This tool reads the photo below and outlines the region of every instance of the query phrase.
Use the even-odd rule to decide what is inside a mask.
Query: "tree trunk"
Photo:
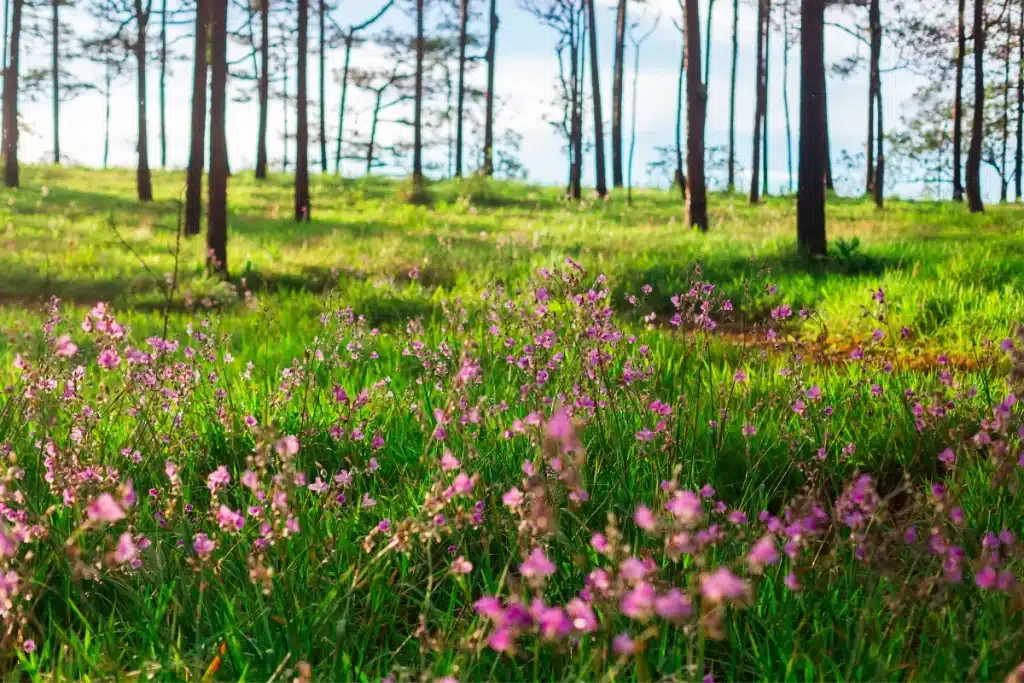
[[[1018,35],[1018,62],[1017,95],[1016,146],[1015,163],[1015,197],[1018,204],[1022,199],[1022,189],[1024,189],[1024,0],[1021,1]]]
[[[60,39],[59,14],[59,0],[51,0],[52,13],[51,58],[52,86],[52,96],[53,152],[54,164],[58,166],[61,162],[60,139],[60,96],[59,73],[59,43]]]
[[[148,155],[147,106],[146,65],[147,58],[146,41],[146,33],[149,16],[148,11],[143,10],[141,0],[134,0],[135,14],[138,30],[135,52],[137,67],[137,120],[138,134],[137,151],[138,157],[136,179],[138,197],[140,201],[152,201],[152,186]]]
[[[166,168],[167,164],[166,104],[167,45],[167,1],[163,0],[161,6],[160,51],[159,55],[160,67],[158,82],[159,126],[160,148],[160,162],[161,168]]]
[[[374,107],[370,134],[368,142],[366,158],[366,175],[370,176],[372,173],[374,154],[375,141],[379,118],[379,114],[381,107],[381,102],[384,90],[377,92]]]
[[[484,161],[483,166],[483,174],[490,178],[493,174],[494,102],[495,68],[496,56],[496,36],[498,28],[498,17],[496,11],[496,0],[491,0],[490,5],[489,32],[489,38],[487,54],[487,85],[485,103]]]
[[[614,188],[621,188],[623,184],[623,140],[622,127],[624,76],[624,62],[626,37],[627,5],[628,0],[618,0],[616,20],[616,28],[614,52],[612,104],[612,179]]]
[[[972,124],[972,137],[968,153],[966,175],[966,192],[971,213],[985,210],[981,196],[980,179],[980,172],[982,156],[982,139],[984,132],[984,105],[985,99],[984,64],[986,29],[985,24],[984,0],[975,0],[973,33],[974,49],[974,108]]]
[[[737,77],[738,67],[738,36],[739,0],[734,0],[733,11],[732,38],[732,59],[729,104],[729,120],[727,176],[727,188],[730,193],[735,190],[735,166],[736,110]]]
[[[764,34],[764,65],[762,89],[763,90],[762,99],[763,103],[762,120],[762,172],[761,176],[762,188],[761,195],[766,198],[769,193],[769,130],[768,117],[769,103],[768,86],[770,70],[770,24],[771,0],[766,0]]]
[[[11,9],[11,0],[4,0],[3,37],[2,71],[0,75],[6,74],[8,65],[8,54],[9,24]],[[6,130],[4,126],[0,125],[0,150],[6,149],[3,143]]]
[[[822,256],[826,255],[825,212],[825,164],[826,137],[823,100],[825,96],[824,33],[824,0],[803,0],[801,7],[801,88],[798,210],[797,215],[797,235],[800,249],[808,254]]]
[[[627,204],[632,206],[633,168],[636,140],[637,103],[640,55],[640,42],[635,42],[634,47],[634,59],[632,81],[631,124],[627,171]],[[676,147],[678,167],[676,175],[682,177],[682,155],[679,134],[681,111],[681,104],[677,100],[677,116]],[[685,180],[680,184],[683,188],[683,196],[685,202]]]
[[[869,11],[869,47],[870,54],[869,59],[868,126],[866,148],[866,175],[865,194],[872,194],[874,190],[875,158],[875,113],[877,106],[877,95],[881,41],[881,27],[878,19],[880,15],[879,0],[871,0]]]
[[[963,201],[964,188],[962,181],[962,158],[963,100],[963,88],[966,46],[966,25],[965,21],[966,5],[966,0],[959,0],[958,13],[957,53],[956,57],[953,120],[952,150],[953,194],[954,201]]]
[[[682,137],[684,113],[683,107],[686,67],[686,43],[685,35],[681,41],[681,51],[678,75],[676,109],[675,141],[676,153],[676,169],[674,175],[674,182],[680,190],[683,203],[687,199],[686,177],[684,166],[683,141]]]
[[[689,227],[695,227],[705,233],[708,229],[707,194],[705,180],[705,131],[707,95],[704,85],[701,81],[701,52],[700,25],[697,0],[685,0],[684,15],[686,50],[687,114],[687,179],[689,183],[687,205],[687,221]]]
[[[296,101],[297,111],[296,134],[296,165],[294,198],[296,222],[309,222],[311,218],[309,187],[308,155],[307,70],[309,0],[298,0],[297,6],[298,18],[297,45],[297,82]]]
[[[22,12],[24,0],[12,0],[12,16],[9,46],[9,58],[3,84],[3,128],[4,132],[3,149],[5,160],[5,169],[4,178],[6,187],[19,187],[18,140],[19,135],[18,122],[19,53]]]
[[[1002,114],[1001,164],[1000,177],[1000,203],[1006,203],[1008,199],[1009,180],[1008,161],[1010,115],[1010,105],[1011,73],[1010,69],[1011,57],[1013,53],[1012,44],[1013,28],[1009,0],[1006,0],[1003,10],[1006,18],[1005,30],[1006,36],[1004,63],[1004,72]]]
[[[467,43],[467,33],[469,13],[469,0],[460,0],[460,19],[457,106],[456,131],[455,177],[461,178],[463,174],[463,152],[465,81],[466,51]]]
[[[595,165],[596,192],[602,198],[607,196],[607,191],[603,127],[603,112],[599,79],[598,56],[595,0],[586,0],[588,11],[588,21],[591,82],[594,123],[595,147]]]
[[[207,240],[207,268],[209,272],[226,275],[228,270],[227,253],[227,192],[228,172],[226,138],[227,33],[228,0],[209,0],[212,4],[210,16],[212,45],[210,50],[211,66],[210,146],[209,197]]]
[[[186,194],[184,218],[184,234],[189,235],[196,235],[200,233],[202,206],[202,176],[204,164],[204,150],[206,134],[207,100],[207,37],[210,21],[210,2],[218,2],[222,0],[197,0],[194,43],[193,83],[190,136],[190,150],[186,178]]]
[[[822,94],[819,105],[821,109],[820,117],[824,131],[825,143],[825,186],[827,191],[835,191],[834,183],[831,152],[830,133],[828,119],[827,94],[827,80],[825,70],[823,67],[821,73],[821,81],[820,90]]]
[[[584,61],[583,57],[585,32],[582,26],[576,24],[572,38],[571,57],[573,61],[571,73],[572,82],[571,93],[571,110],[570,143],[571,151],[570,178],[568,191],[569,197],[573,200],[579,201],[582,196],[582,106]]]
[[[269,0],[260,0],[259,7],[261,30],[260,59],[260,71],[258,77],[258,94],[259,104],[257,140],[257,149],[255,175],[256,179],[266,179],[268,170],[267,133],[269,98]]]
[[[111,68],[109,61],[105,65],[105,77],[104,81],[105,85],[104,92],[105,105],[104,128],[103,157],[103,168],[105,171],[108,167],[109,154],[110,132],[111,96],[111,87],[112,83]]]
[[[868,191],[873,194],[876,207],[880,209],[884,207],[884,127],[880,68],[883,27],[881,21],[880,0],[871,0],[869,12],[871,61],[869,78],[870,84],[869,89],[872,99],[869,109],[870,117],[868,159],[869,168],[868,181]],[[874,152],[875,125],[877,125],[877,168],[872,165],[876,163]],[[875,115],[877,110],[877,121]]]
[[[788,178],[788,189],[791,193],[794,187],[793,178],[792,137],[791,120],[789,102],[789,52],[790,48],[789,37],[788,2],[783,1],[783,32],[784,40],[783,63],[783,101],[786,135],[787,166]]]
[[[749,196],[749,201],[751,205],[759,203],[762,143],[761,138],[765,107],[764,97],[765,93],[764,84],[766,66],[764,56],[766,25],[766,7],[768,0],[758,0],[757,26],[755,101],[755,106],[753,130],[751,181]]]
[[[288,85],[289,81],[288,77],[289,69],[289,65],[287,57],[287,51],[283,52],[283,110],[282,114],[283,126],[283,170],[286,174],[289,167],[289,146],[288,123],[289,104],[288,93]]]
[[[335,154],[335,174],[341,176],[341,171],[345,116],[347,96],[348,80],[350,68],[350,61],[353,39],[351,33],[345,37],[345,55],[342,75],[341,94],[339,110],[339,122]]]
[[[711,54],[712,44],[712,30],[713,26],[712,19],[715,0],[708,0],[708,14],[706,20],[706,26],[704,40],[705,47],[703,81],[706,94],[709,87]]]
[[[319,52],[318,56],[319,64],[319,101],[318,105],[319,121],[319,142],[321,173],[325,175],[328,171],[327,142],[326,113],[326,36],[325,31],[326,9],[326,0],[318,0],[318,18],[319,24],[318,28]]]
[[[414,131],[413,170],[412,175],[414,188],[417,192],[422,189],[424,182],[422,156],[422,120],[424,53],[424,0],[416,0],[415,78],[414,105]]]

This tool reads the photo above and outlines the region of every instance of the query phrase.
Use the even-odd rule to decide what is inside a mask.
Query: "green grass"
[[[156,202],[142,207],[133,200],[130,173],[30,168],[21,191],[10,192],[0,288],[4,393],[0,399],[0,499],[9,513],[0,533],[32,530],[0,564],[22,580],[0,620],[0,672],[7,678],[293,679],[307,667],[315,680],[434,680],[698,679],[711,672],[718,680],[1001,680],[1021,661],[1023,590],[979,588],[974,577],[994,560],[982,546],[984,532],[1014,531],[1017,544],[1002,547],[998,569],[1021,577],[1024,506],[1019,404],[991,413],[1011,388],[1007,371],[1024,359],[994,347],[1024,315],[1020,207],[995,207],[982,217],[952,205],[894,202],[881,214],[862,201],[833,200],[829,239],[849,243],[824,262],[808,263],[795,254],[792,198],[750,208],[741,197],[713,196],[710,235],[684,230],[676,195],[643,190],[631,208],[618,199],[569,207],[554,190],[476,181],[432,185],[427,206],[406,205],[400,184],[382,180],[315,179],[312,225],[293,224],[288,179],[231,179],[230,286],[203,277],[201,240],[183,241],[166,333],[180,349],[129,364],[128,357],[164,328],[163,273],[174,271],[176,205],[182,174],[156,174]],[[601,627],[577,640],[520,634],[517,653],[498,654],[485,645],[494,629],[471,606],[484,595],[542,597],[548,605],[566,605],[598,566],[611,573],[628,554],[652,558],[657,591],[677,586],[692,596],[698,612],[678,625],[655,617],[641,623],[620,613],[618,595],[593,598]],[[724,532],[718,541],[672,562],[660,537],[644,533],[631,519],[638,503],[662,510],[665,479],[695,492],[707,483],[724,504],[752,519],[741,527],[705,507]],[[804,533],[799,552],[757,575],[744,558],[766,531],[758,512],[802,518],[814,502],[830,512],[861,472],[883,500],[853,538],[837,512],[823,530]],[[255,516],[235,535],[217,526],[218,506],[244,511],[260,501],[239,482],[245,469],[258,471],[261,490],[286,493],[286,510],[260,512],[272,527],[267,547]],[[673,294],[688,292],[695,279],[713,283],[718,333],[703,333],[689,312],[679,330],[669,324]],[[724,609],[699,596],[701,573],[724,565],[751,583],[751,594]],[[103,492],[120,498],[130,479],[140,500],[113,524],[87,524],[87,505]],[[79,324],[97,299],[113,302],[112,315],[132,328],[125,341],[83,331]],[[579,447],[562,453],[543,427],[560,405],[572,407]],[[517,576],[526,553],[541,545],[557,567],[542,591]],[[931,530],[964,549],[959,582],[923,544]],[[779,340],[766,341],[770,310],[783,303],[816,309],[808,322],[778,326]],[[609,513],[629,550],[604,558],[589,545],[594,531],[609,534]],[[124,533],[149,538],[136,569],[116,561],[113,552]],[[512,485],[547,502],[520,516],[501,502]],[[443,499],[458,470],[477,476],[472,496]],[[631,658],[612,655],[611,638],[624,631],[643,644]],[[40,303],[52,293],[66,300],[49,333]],[[81,349],[73,359],[56,356],[56,339],[66,332]],[[222,465],[233,480],[212,496],[206,478]],[[294,483],[298,472],[332,485],[322,495]],[[206,560],[191,550],[199,532],[218,544]],[[122,363],[107,371],[96,363],[101,350],[117,351]],[[294,457],[274,451],[285,434],[302,444]],[[450,473],[438,466],[446,449],[463,463]],[[449,571],[457,555],[474,564],[465,577]],[[954,468],[936,460],[946,446],[958,455]],[[654,399],[673,407],[663,419],[648,409]],[[980,447],[971,439],[982,427],[996,444]],[[439,439],[435,409],[452,418]],[[332,479],[343,468],[354,475],[346,489]],[[801,592],[785,587],[788,572],[799,576]],[[169,459],[178,465],[176,486],[164,469]],[[948,489],[941,501],[928,491],[938,481]],[[374,532],[383,518],[391,521],[391,536]],[[914,545],[902,540],[911,526],[922,536]],[[564,258],[580,261],[587,273],[577,276]],[[298,522],[299,532],[283,534],[288,516]],[[523,477],[526,459],[542,476]],[[579,486],[589,500],[570,501]]]

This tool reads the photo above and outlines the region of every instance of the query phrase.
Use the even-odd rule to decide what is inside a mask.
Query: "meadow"
[[[1024,415],[1016,397],[1024,388],[1024,209],[997,205],[981,216],[949,203],[891,201],[884,213],[862,200],[830,198],[830,257],[809,263],[794,251],[794,199],[772,198],[753,208],[740,195],[712,195],[710,234],[685,230],[678,195],[654,190],[567,205],[557,190],[474,179],[430,185],[428,202],[412,206],[397,180],[313,178],[313,223],[292,223],[289,179],[232,177],[228,283],[204,275],[202,240],[177,236],[182,174],[155,174],[155,202],[134,202],[131,172],[25,168],[21,190],[5,191],[0,311],[3,394],[0,405],[0,672],[9,679],[397,680],[1024,680]]]

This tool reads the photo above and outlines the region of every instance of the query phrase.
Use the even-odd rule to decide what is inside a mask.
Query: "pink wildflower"
[[[544,578],[555,573],[555,566],[547,557],[542,549],[538,547],[533,549],[528,557],[520,566],[520,571],[523,576],[527,578]]]
[[[91,521],[113,523],[122,519],[125,517],[125,512],[110,494],[103,493],[91,502],[86,509],[86,514]]]

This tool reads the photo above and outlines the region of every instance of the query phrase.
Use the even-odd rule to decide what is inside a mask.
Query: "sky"
[[[509,127],[523,136],[519,157],[533,182],[562,185],[567,175],[563,140],[546,119],[552,114],[557,72],[554,31],[540,24],[514,0],[497,0],[501,23],[498,45],[496,92],[501,101],[496,124],[498,133]],[[642,47],[637,81],[636,152],[633,171],[635,185],[663,185],[667,179],[647,172],[648,163],[656,158],[655,147],[674,143],[675,106],[681,39],[675,25],[680,15],[678,0],[648,0],[645,6],[631,5],[632,16],[644,32],[657,20],[657,27]],[[859,193],[862,171],[844,173],[839,162],[841,151],[863,152],[867,123],[867,73],[863,68],[844,80],[831,75],[828,86],[830,129],[834,168],[842,189]],[[727,144],[731,47],[732,2],[717,0],[713,14],[707,141],[709,147]],[[61,128],[62,149],[67,162],[97,167],[102,161],[104,101],[100,92],[86,92],[64,106]],[[173,63],[167,86],[168,167],[181,168],[187,162],[191,90],[190,42],[186,27],[176,27],[178,59]],[[756,10],[747,0],[741,0],[737,119],[737,158],[743,170],[750,166],[754,102],[755,34]],[[778,191],[788,186],[783,90],[782,36],[773,32],[771,48],[769,127],[770,190]],[[110,165],[134,166],[136,138],[135,80],[133,67],[114,85]],[[228,103],[228,147],[233,171],[254,164],[257,115],[255,103]],[[49,93],[20,106],[29,131],[22,138],[21,159],[42,162],[53,156]],[[599,58],[606,135],[610,135],[610,109],[615,13],[613,0],[598,0]],[[882,77],[887,112],[907,112],[918,82],[911,74],[897,73]],[[799,47],[791,46],[788,74],[795,175],[799,103]],[[155,168],[159,163],[156,62],[149,69],[149,154]],[[832,63],[865,48],[843,31],[826,29],[826,60]],[[333,75],[341,68],[341,49],[329,54],[328,119],[331,124],[329,150],[333,150],[340,86]],[[355,23],[376,12],[382,0],[344,0],[334,12],[339,25]],[[269,144],[271,163],[280,167],[283,149],[283,105],[271,103]],[[367,96],[355,91],[349,97],[346,129],[362,129],[369,125]],[[96,31],[96,24],[79,9],[67,9],[64,15],[81,34]],[[79,78],[102,86],[102,71],[84,62],[70,66]],[[865,9],[829,9],[829,21],[852,24]],[[353,52],[353,65],[374,65],[382,58],[371,46]],[[379,26],[408,30],[411,24],[408,16],[394,9]],[[47,57],[46,44],[36,39],[25,68]],[[407,128],[393,125],[382,128],[382,138],[408,134]],[[486,0],[473,0],[481,16],[474,25],[483,34]],[[592,183],[594,170],[592,155],[586,154],[584,183]],[[482,65],[469,76],[474,84],[483,89],[485,73]],[[895,187],[898,194],[910,196],[921,193],[921,187]],[[627,48],[627,87],[634,69],[632,49]],[[315,93],[316,59],[310,58],[310,91]],[[345,173],[362,173],[362,164],[355,162],[345,165]],[[631,89],[626,89],[626,122],[630,120]],[[235,83],[235,88],[253,89],[250,83]],[[315,22],[311,22],[311,44],[315,44]],[[707,9],[706,0],[702,4],[702,31]],[[239,46],[231,47],[231,57],[238,57]],[[891,116],[886,127],[891,130],[897,123]],[[152,30],[150,44],[155,46],[157,31]],[[587,130],[593,125],[588,113]]]

